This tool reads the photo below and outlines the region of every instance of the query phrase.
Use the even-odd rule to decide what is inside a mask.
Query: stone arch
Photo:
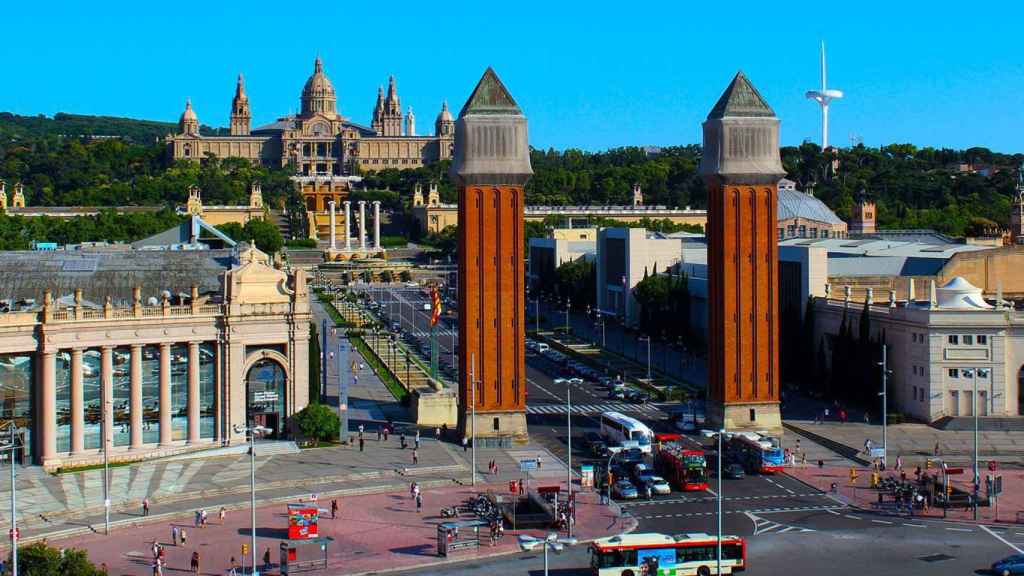
[[[248,424],[258,424],[272,429],[271,437],[279,437],[287,433],[287,419],[291,406],[292,399],[289,394],[292,378],[287,357],[276,350],[263,349],[249,354],[243,365],[245,405],[245,419]]]

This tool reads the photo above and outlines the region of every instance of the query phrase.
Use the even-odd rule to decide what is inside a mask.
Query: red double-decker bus
[[[708,489],[707,462],[704,451],[684,448],[678,435],[665,434],[656,436],[658,448],[654,460],[656,470],[668,481],[682,491],[701,491]]]

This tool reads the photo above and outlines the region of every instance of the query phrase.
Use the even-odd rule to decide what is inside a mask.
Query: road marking
[[[825,511],[831,514],[836,515],[840,515],[840,513],[826,508]]]
[[[973,530],[964,528],[956,528],[948,527],[945,529],[950,531],[965,532],[973,532]]]
[[[894,523],[892,522],[881,520],[872,520],[873,523],[876,523],[886,525],[891,525]]]
[[[843,515],[847,518],[855,520],[861,520],[861,518],[860,517],[849,514],[845,514],[847,515]]]
[[[712,490],[709,488],[707,488],[706,491],[711,494],[711,495],[717,499],[717,493]],[[727,497],[726,500],[728,500]]]
[[[984,531],[988,533],[998,540],[1005,544],[1009,547],[1017,552],[1017,553],[1024,554],[1024,550],[1023,550],[1014,544],[1008,541],[1000,535],[996,533],[988,527],[983,524],[979,524],[979,527]]]
[[[909,523],[903,523],[904,526],[913,527],[923,528],[927,528],[927,526],[925,525]]]
[[[794,495],[795,495],[795,492],[792,490],[788,488],[785,488],[785,489],[789,494]]]

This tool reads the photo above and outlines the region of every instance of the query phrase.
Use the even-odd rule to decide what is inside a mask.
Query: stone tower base
[[[708,401],[706,419],[708,423],[707,428],[716,430],[723,428],[728,432],[747,431],[762,431],[772,435],[781,435],[783,431],[779,402],[755,403],[733,403],[723,404],[718,402]]]
[[[525,443],[528,439],[526,417],[525,412],[476,412],[475,435],[479,446],[501,445],[508,446],[515,444]],[[470,438],[474,433],[471,414],[465,414],[463,418],[462,435]]]

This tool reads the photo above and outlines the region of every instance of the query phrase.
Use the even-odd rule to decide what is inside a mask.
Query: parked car
[[[613,496],[620,499],[635,499],[638,497],[638,493],[634,485],[626,479],[616,481],[612,488]]]
[[[580,385],[584,384],[584,380],[581,378],[577,377],[573,377],[568,380],[569,383],[572,384]]]
[[[625,400],[625,392],[620,389],[612,389],[608,395],[608,399],[621,400]]]
[[[537,345],[537,351],[541,353],[545,353],[546,352],[550,349],[548,345],[546,343],[540,342]]]
[[[733,479],[743,479],[745,476],[745,471],[742,465],[735,463],[726,466],[723,472],[724,478]]]

